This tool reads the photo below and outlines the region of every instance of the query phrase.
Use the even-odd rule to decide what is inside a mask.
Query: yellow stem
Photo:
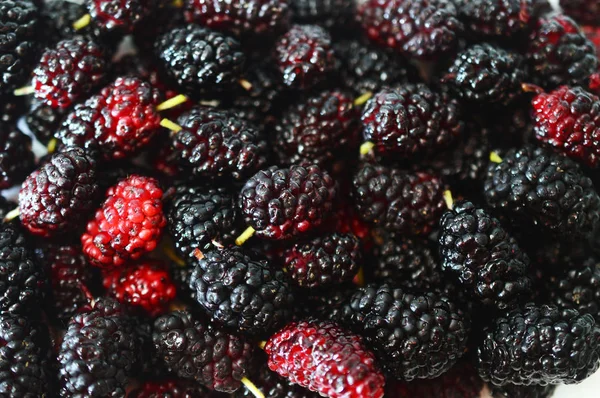
[[[248,378],[245,377],[241,379],[241,381],[248,390],[257,398],[265,398],[265,395],[257,388],[255,384],[251,382]]]
[[[177,8],[181,8],[185,5],[184,4],[183,0],[173,0],[172,3],[173,7]]]
[[[47,150],[49,154],[51,154],[55,152],[58,141],[56,138],[52,138],[48,143],[47,146]]]
[[[8,212],[10,213],[7,213],[3,221],[5,222],[9,222],[11,221],[20,215],[20,210],[18,207]]]
[[[502,158],[495,152],[491,152],[489,158],[491,162],[496,163],[502,163]]]
[[[244,79],[240,79],[239,82],[240,85],[247,91],[251,90],[253,86],[252,85],[249,81]]]
[[[360,106],[366,103],[373,95],[373,93],[371,92],[366,92],[355,99],[353,103],[354,103],[355,106]]]
[[[173,250],[170,246],[166,245],[164,245],[163,249],[163,253],[172,261],[179,266],[184,267],[186,266],[184,260],[179,257]]]
[[[185,103],[188,99],[187,96],[183,95],[184,94],[180,94],[176,96],[159,104],[156,108],[157,111],[162,111],[170,109],[176,107],[181,104]]]
[[[452,210],[453,208],[453,198],[452,194],[450,190],[445,190],[443,193],[444,200],[448,209]]]
[[[363,287],[365,284],[364,272],[364,268],[362,267],[360,267],[358,272],[357,275],[357,279],[356,279],[358,287]]]
[[[371,152],[375,145],[373,142],[367,141],[360,146],[360,155],[366,155]]]
[[[259,349],[260,347],[263,351],[267,343],[266,341],[261,341],[258,343]]]
[[[242,245],[250,238],[254,235],[255,231],[253,227],[249,227],[235,240],[236,245],[240,246]]]
[[[16,96],[24,96],[32,94],[36,91],[35,90],[33,86],[25,86],[14,90],[13,94]]]
[[[176,133],[181,131],[182,129],[182,127],[168,119],[165,118],[161,120],[160,124],[161,126],[170,130]]]
[[[91,21],[91,14],[87,14],[82,17],[73,23],[73,28],[77,31],[82,29],[89,25]]]

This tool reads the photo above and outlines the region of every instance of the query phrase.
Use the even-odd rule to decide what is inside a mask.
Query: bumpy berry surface
[[[150,14],[152,8],[158,0],[86,0],[85,3],[89,13],[96,26],[105,32],[118,32],[124,34],[132,32],[136,24],[137,24]]]
[[[254,345],[240,336],[233,335],[202,322],[194,317],[191,313],[183,311],[176,311],[157,318],[154,323],[153,340],[155,349],[167,366],[170,371],[185,379],[192,379],[214,390],[225,392],[233,392],[243,386],[240,379],[245,378],[251,368]]]
[[[0,189],[5,189],[22,182],[28,174],[34,167],[34,155],[31,149],[32,145],[31,139],[19,130],[16,126],[0,123]]]
[[[420,295],[411,294],[399,288],[394,289],[390,285],[384,284],[379,286],[371,284],[356,291],[344,306],[341,312],[342,323],[363,336],[380,360],[380,365],[394,377],[408,381],[415,379],[438,377],[452,367],[463,354],[466,346],[469,329],[468,317],[445,296],[431,292]]]
[[[330,31],[346,31],[353,26],[356,10],[356,5],[354,1],[350,0],[291,0],[289,3],[292,13],[292,17],[295,22],[303,24],[314,24],[322,26]]]
[[[93,309],[89,307],[84,311],[77,314],[70,320],[68,327],[60,348],[58,359],[60,370],[61,396],[125,396],[125,390],[130,378],[137,371],[141,354],[142,344],[141,339],[138,335],[136,321],[124,313],[119,303],[111,299],[104,298],[97,301]]]
[[[583,163],[590,167],[596,167],[600,161],[600,98],[579,87],[562,86],[554,91],[537,95],[532,101],[535,117],[535,128],[536,138],[570,157]]]
[[[361,338],[343,329],[333,322],[329,321],[291,323],[269,338],[265,347],[265,351],[269,357],[268,364],[270,369],[294,383],[332,398],[350,397],[355,398],[367,396],[378,398],[383,397],[385,379],[375,364],[375,357],[365,346]]]
[[[588,40],[575,22],[567,17],[559,15],[550,18],[540,20],[530,39],[527,55],[531,73],[531,81],[547,89],[552,89],[562,85],[583,85],[586,79],[598,69],[598,58],[593,44]]]
[[[214,322],[250,335],[264,335],[274,331],[283,326],[290,319],[293,302],[291,288],[283,271],[269,267],[266,261],[253,259],[239,248],[235,247],[211,251],[204,253],[202,258],[197,260],[189,281],[190,288],[196,292],[196,299]]]
[[[337,61],[332,46],[332,41],[328,32],[319,26],[313,25],[293,25],[290,30],[277,41],[275,50],[276,56],[276,61],[280,71],[283,75],[283,80],[285,84],[292,87],[305,89],[315,85],[324,79],[337,68]]]
[[[4,95],[0,95],[0,123],[5,124],[13,124],[17,122],[20,117],[25,113],[27,108],[26,103],[26,99],[22,96],[16,96],[9,94]]]
[[[39,141],[45,145],[53,138],[68,110],[60,108],[54,108],[45,104],[44,102],[36,100],[32,100],[30,108],[25,116],[25,120],[30,130]]]
[[[44,52],[33,73],[32,85],[35,90],[35,97],[39,100],[54,108],[68,108],[76,102],[83,96],[88,94],[97,86],[102,83],[107,71],[107,67],[102,49],[92,41],[80,38],[75,38],[62,41]]]
[[[283,170],[275,166],[259,172],[247,181],[241,192],[240,199],[240,205],[246,223],[254,229],[257,236],[272,239],[289,239],[307,232],[319,226],[331,212],[337,191],[336,184],[329,174],[316,166],[297,166],[293,165]]]
[[[204,251],[212,249],[214,245],[229,246],[242,231],[240,214],[235,204],[235,198],[228,190],[218,187],[212,188],[188,184],[176,186],[176,191],[169,205],[168,220],[168,227],[177,249],[185,256],[193,256],[195,248]]]
[[[339,158],[347,151],[356,151],[360,126],[358,109],[353,105],[353,99],[347,94],[337,91],[325,91],[316,96],[311,97],[294,105],[284,113],[279,121],[275,126],[275,149],[278,153],[280,161],[285,164],[307,162],[322,165]]]
[[[523,309],[517,309],[498,317],[492,325],[485,330],[483,339],[478,348],[477,357],[479,373],[483,379],[498,385],[509,383],[525,385],[536,384],[571,384],[579,382],[596,371],[600,365],[600,327],[596,325],[591,315],[581,315],[575,310],[562,311],[553,306],[537,306],[528,303]]]
[[[165,266],[158,262],[144,261],[122,269],[118,269],[108,272],[104,275],[103,284],[106,289],[109,296],[116,298],[119,302],[132,308],[139,308],[151,316],[156,316],[165,312],[168,306],[176,295],[176,288]]]
[[[121,266],[129,260],[137,260],[145,253],[153,251],[156,247],[160,238],[162,230],[166,223],[161,200],[163,192],[153,178],[132,175],[108,190],[106,199],[102,206],[96,213],[95,218],[88,223],[86,232],[81,239],[84,252],[93,265],[105,268]]]
[[[267,398],[317,398],[322,397],[317,393],[311,391],[296,384],[292,384],[289,380],[283,378],[269,369],[265,362],[264,366],[261,362],[260,368],[257,372],[251,373],[250,378],[252,381]],[[252,392],[245,388],[238,389],[233,397],[237,398],[253,398],[254,396]]]
[[[524,58],[518,54],[507,51],[499,47],[484,43],[474,45],[459,53],[446,73],[442,78],[442,82],[448,86],[459,98],[478,103],[487,103],[508,104],[523,93],[521,86],[527,79],[527,72]]]
[[[86,14],[87,10],[85,5],[67,0],[47,0],[39,13],[44,25],[45,30],[44,35],[49,43],[56,43],[62,40],[74,38],[76,32],[72,24]],[[77,32],[83,34],[88,33],[89,28],[84,28]]]
[[[183,129],[172,135],[172,146],[181,166],[196,175],[208,178],[233,178],[237,180],[243,179],[261,169],[266,163],[267,142],[263,132],[252,124],[238,117],[234,112],[215,109],[208,107],[197,107],[180,116],[176,122]]]
[[[185,0],[184,5],[184,14],[187,22],[194,23],[219,31],[224,31],[246,40],[249,36],[266,36],[275,35],[285,30],[289,23],[290,16],[288,2],[281,0],[244,0],[233,2],[223,2],[219,0]]]
[[[502,309],[515,307],[519,299],[526,296],[532,288],[531,280],[527,277],[529,270],[529,258],[519,247],[516,240],[506,232],[498,220],[483,209],[476,207],[472,202],[460,202],[454,204],[454,208],[443,215],[440,222],[440,230],[439,242],[442,261],[442,269],[456,277],[465,288],[470,290],[472,295],[487,305]]]
[[[38,11],[35,5],[29,0],[4,0],[0,5],[0,53],[2,57],[0,64],[0,93],[8,93],[26,83],[30,72],[34,65],[38,47],[36,42],[38,31]]]
[[[64,120],[56,135],[63,145],[76,145],[91,151],[99,151],[106,160],[121,159],[127,157],[148,143],[152,137],[160,128],[160,122],[161,118],[155,108],[160,101],[160,93],[148,83],[137,78],[126,77],[116,79],[113,83],[104,88],[98,95],[94,95],[81,104],[77,105],[74,109]]]
[[[240,77],[245,59],[239,43],[235,40],[220,33],[193,24],[186,27],[173,29],[158,38],[155,44],[155,51],[158,57],[160,66],[164,74],[175,83],[182,92],[194,96],[222,91],[231,87]]]
[[[192,380],[180,379],[168,379],[160,381],[150,380],[144,382],[142,386],[128,393],[127,397],[134,398],[158,398],[162,397],[177,398],[210,397],[210,390]]]
[[[584,235],[588,235],[596,228],[599,219],[600,199],[593,186],[590,178],[586,177],[574,161],[540,148],[528,146],[521,148],[508,151],[500,164],[490,163],[484,189],[485,196],[489,206],[502,212],[513,220],[551,232],[567,240]]]
[[[52,371],[49,359],[50,341],[47,329],[44,325],[34,323],[25,317],[3,311],[0,315],[0,389],[3,395],[13,397],[36,397],[49,396],[55,394],[55,384],[52,378]]]
[[[489,38],[493,38],[514,40],[516,35],[520,35],[528,32],[530,22],[534,16],[534,4],[535,0],[472,0],[468,1],[461,1],[458,6],[459,18],[464,24],[472,39],[481,39],[482,35]]]
[[[359,240],[355,235],[334,233],[317,237],[305,242],[297,243],[289,250],[284,253],[284,260],[287,271],[296,284],[302,287],[313,288],[327,285],[344,283],[352,279],[362,264],[362,257]]]
[[[425,235],[432,231],[445,207],[442,182],[436,177],[422,172],[414,173],[377,164],[364,163],[353,176],[353,196],[357,214],[365,221],[382,227],[389,231],[404,233],[411,235]]]
[[[462,24],[458,19],[458,13],[454,3],[441,0],[369,0],[360,4],[358,8],[358,18],[367,36],[372,40],[382,45],[390,47],[411,57],[422,58],[433,58],[454,51],[457,46],[459,35],[463,29]]]
[[[443,93],[436,93],[423,84],[408,84],[393,88],[384,88],[368,101],[362,113],[363,135],[365,140],[373,142],[378,153],[407,158],[412,158],[434,152],[446,147],[460,136],[464,127],[461,119],[462,109],[458,102]]]
[[[3,223],[0,227],[0,311],[8,311],[12,313],[25,313],[34,308],[43,296],[45,291],[45,276],[42,268],[36,261],[24,236],[19,227],[13,224]]]
[[[55,236],[78,228],[81,222],[85,221],[95,208],[98,191],[98,185],[96,181],[96,163],[81,148],[69,147],[63,151],[52,155],[48,161],[26,178],[19,193],[19,204],[21,223],[30,233],[46,237]]]
[[[560,0],[559,3],[561,8],[564,13],[578,22],[593,25],[600,25],[600,21],[597,16],[600,15],[600,1],[596,0]]]

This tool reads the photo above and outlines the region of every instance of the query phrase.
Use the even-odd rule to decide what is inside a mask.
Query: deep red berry
[[[99,84],[103,81],[107,71],[107,66],[102,49],[92,41],[78,38],[58,42],[56,46],[45,51],[33,73],[33,79],[32,84],[35,90],[35,97],[49,106],[56,108],[68,108],[82,96],[86,96]]]
[[[457,10],[453,2],[442,0],[368,0],[360,4],[358,8],[358,17],[363,29],[370,39],[382,45],[393,48],[400,52],[412,57],[421,58],[431,58],[454,51],[457,46],[459,34],[462,30],[462,25],[457,16]]]
[[[325,79],[327,75],[336,69],[337,63],[332,46],[331,36],[321,27],[314,25],[294,25],[286,34],[279,39],[276,45],[276,61],[283,76],[283,80],[286,85],[304,89],[315,85]]]
[[[149,15],[156,1],[152,0],[86,0],[87,9],[95,23],[103,32],[112,32],[117,31],[120,33],[131,33],[136,25],[147,16]]]
[[[106,199],[102,207],[98,210],[94,219],[87,224],[87,232],[83,234],[81,239],[84,252],[92,263],[97,266],[106,268],[121,266],[127,261],[139,259],[142,255],[155,249],[161,236],[162,229],[166,224],[166,219],[164,215],[161,200],[163,192],[159,187],[157,181],[152,178],[136,175],[132,175],[108,190]]]
[[[504,38],[510,40],[514,43],[516,38],[522,37],[521,34],[526,33],[534,13],[534,0],[471,0],[458,2],[459,17],[471,35],[471,39],[480,40],[482,35],[492,39],[496,38],[500,39]]]
[[[268,364],[269,368],[292,382],[332,398],[357,398],[364,397],[381,398],[384,394],[384,378],[382,374],[377,368],[374,355],[365,347],[361,338],[344,330],[333,322],[325,321],[321,322],[307,322],[291,323],[268,340],[264,350],[269,357]]]
[[[590,167],[597,167],[600,160],[600,98],[579,87],[563,86],[550,93],[542,93],[536,96],[533,101],[533,106],[535,118],[535,131],[537,139],[548,144],[571,157],[586,164]]]
[[[564,13],[580,23],[587,23],[593,25],[600,25],[600,0],[560,0],[560,6]]]
[[[176,288],[166,268],[157,262],[148,261],[150,262],[141,262],[132,266],[122,269],[110,270],[104,276],[103,284],[107,291],[108,295],[114,297],[123,304],[127,304],[132,307],[139,307],[153,317],[166,312],[168,305],[176,296]]]
[[[137,78],[127,77],[116,79],[113,83],[103,89],[100,94],[93,96],[81,104],[77,105],[74,109],[66,118],[56,135],[63,145],[75,145],[86,149],[100,152],[106,160],[111,160],[125,158],[148,143],[152,137],[160,128],[161,117],[154,107],[162,100],[159,92],[148,83]]]

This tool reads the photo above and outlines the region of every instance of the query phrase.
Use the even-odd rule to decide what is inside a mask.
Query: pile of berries
[[[557,386],[582,382],[600,366],[600,0],[560,0],[561,13],[542,0],[107,0],[1,0],[0,7],[0,394],[12,397],[175,397],[360,398],[405,397],[478,398],[483,390],[497,397],[551,397]],[[133,55],[117,51],[126,42]]]

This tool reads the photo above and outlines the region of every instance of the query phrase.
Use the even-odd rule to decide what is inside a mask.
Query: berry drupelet
[[[66,117],[56,134],[56,138],[60,140],[64,146],[75,145],[95,153],[97,150],[107,161],[126,158],[148,143],[152,137],[160,128],[160,122],[161,118],[155,108],[161,100],[159,92],[148,83],[140,79],[132,77],[120,77],[106,87],[98,94],[77,105]]]
[[[354,397],[365,397],[382,398],[384,394],[384,377],[376,365],[374,355],[366,347],[360,337],[343,329],[332,321],[304,321],[291,323],[268,339],[265,350],[269,358],[268,363],[269,368],[294,383],[331,398]]]
[[[312,288],[335,284],[340,284],[352,280],[362,263],[362,257],[359,238],[351,234],[344,234],[334,233],[316,237],[308,241],[297,243],[283,254],[284,262],[288,273],[297,285],[301,287]]]
[[[95,26],[104,34],[114,34],[118,33],[119,35],[132,33],[135,26],[147,17],[160,0],[85,0],[85,4]]]
[[[33,99],[31,102],[30,108],[25,116],[25,120],[28,127],[33,134],[42,144],[47,145],[48,143],[54,136],[69,109],[56,108],[46,105],[44,102]]]
[[[502,163],[490,163],[484,187],[485,198],[489,206],[505,214],[511,220],[519,223],[524,226],[533,225],[543,231],[550,232],[568,241],[591,234],[598,224],[599,219],[600,199],[593,186],[591,179],[584,175],[577,164],[569,158],[529,145],[522,148],[510,150],[503,158]]]
[[[142,346],[142,339],[138,332],[137,322],[131,317],[125,314],[119,303],[112,299],[104,298],[97,301],[93,308],[89,307],[78,313],[70,320],[67,330],[61,345],[58,357],[61,386],[61,396],[125,396],[125,390],[131,377],[139,370]]]
[[[560,310],[554,306],[527,304],[521,309],[517,309],[500,316],[484,332],[484,337],[477,350],[477,364],[480,376],[486,381],[499,385],[510,383],[522,385],[541,384],[571,384],[579,382],[594,373],[600,365],[600,326],[596,325],[591,315],[581,315],[575,310]]]
[[[171,144],[174,150],[173,155],[177,157],[182,168],[189,170],[195,175],[205,178],[232,178],[236,180],[244,179],[261,169],[267,163],[267,143],[266,138],[262,131],[251,123],[240,118],[232,111],[221,110],[208,107],[196,107],[177,118],[177,123],[183,130],[171,133]]]
[[[37,7],[30,0],[4,0],[0,5],[0,52],[1,56],[0,69],[0,93],[9,93],[26,83],[36,60],[38,46],[36,42],[38,34],[39,18]]]
[[[131,175],[109,189],[102,207],[96,213],[95,218],[88,223],[86,232],[82,235],[81,240],[84,252],[93,265],[104,268],[118,267],[130,260],[137,260],[145,253],[153,251],[156,247],[160,238],[162,230],[166,225],[166,221],[161,200],[163,193],[155,179],[136,175]]]
[[[102,48],[90,40],[79,38],[74,38],[59,42],[53,47],[45,51],[33,72],[32,86],[35,90],[35,97],[50,107],[66,109],[70,107],[83,96],[87,95],[104,80],[108,68]]]
[[[446,148],[461,135],[464,127],[461,117],[462,111],[460,104],[445,93],[436,93],[423,84],[406,84],[395,88],[384,88],[370,99],[365,106],[362,113],[363,135],[364,139],[375,144],[375,149],[379,154],[410,159],[422,156]]]
[[[0,373],[0,392],[7,397],[33,397],[56,396],[50,358],[50,339],[47,328],[42,324],[30,320],[25,317],[7,312],[1,312],[0,317]]]
[[[276,373],[270,370],[266,364],[261,363],[259,370],[251,374],[251,380],[264,395],[267,398],[321,398],[319,394],[311,391],[296,384],[292,384],[289,380],[283,378]],[[234,398],[255,398],[252,392],[245,388],[241,388],[234,393]]]
[[[153,317],[166,312],[169,304],[175,299],[176,293],[176,288],[165,266],[158,262],[154,261],[141,261],[133,265],[120,269],[107,271],[104,276],[103,283],[109,297],[113,297],[122,304],[134,309],[140,309],[147,314]]]
[[[154,380],[147,380],[138,388],[127,393],[127,398],[182,398],[205,397],[211,397],[211,393],[208,389],[192,380],[170,378],[168,379],[158,381]]]
[[[452,367],[463,354],[466,346],[470,326],[468,317],[446,296],[431,292],[415,295],[398,288],[385,284],[379,286],[371,284],[357,290],[346,303],[341,311],[341,319],[342,323],[361,335],[374,350],[385,370],[396,378],[408,381],[417,379],[438,377]]]
[[[463,29],[462,23],[458,19],[458,13],[454,3],[441,0],[368,0],[358,5],[358,18],[367,36],[378,44],[390,47],[412,58],[431,59],[454,51],[458,44],[459,36]]]
[[[267,335],[281,327],[291,318],[293,299],[291,288],[283,271],[269,267],[266,261],[253,259],[237,247],[210,251],[202,254],[195,264],[189,282],[189,286],[196,294],[196,299],[213,321],[219,324],[248,335]]]
[[[211,29],[228,33],[242,39],[274,36],[285,31],[289,23],[290,15],[288,3],[283,0],[241,0],[233,2],[224,2],[220,0],[184,0],[184,14],[187,22],[197,24]]]
[[[165,76],[171,81],[184,93],[193,97],[205,94],[214,94],[228,89],[240,78],[245,60],[240,44],[234,39],[217,32],[195,25],[174,29],[160,36],[157,40],[154,47],[158,60],[160,68]]]
[[[518,37],[528,33],[531,21],[534,17],[534,4],[535,0],[470,0],[468,1],[460,1],[458,7],[459,18],[468,32],[470,39],[480,40],[482,36],[487,39],[505,39],[515,44],[515,36]]]
[[[485,43],[474,45],[459,53],[448,70],[442,77],[441,82],[445,85],[458,97],[473,103],[498,104],[508,104],[520,96],[523,92],[521,85],[527,79],[527,72],[524,58],[517,54],[489,44]]]
[[[270,239],[289,239],[307,232],[319,226],[332,211],[337,192],[336,183],[328,173],[322,170],[317,166],[301,166],[293,165],[288,168],[280,168],[273,166],[259,172],[247,181],[240,194],[240,205],[246,223],[255,230],[257,236]]]
[[[83,28],[76,33],[73,24],[87,13],[87,9],[84,4],[76,3],[69,0],[46,0],[40,11],[40,15],[45,29],[44,34],[48,43],[53,44],[57,43],[62,40],[71,39],[77,34],[84,34],[89,33],[89,28]]]
[[[85,221],[94,210],[99,190],[96,178],[96,163],[83,149],[76,147],[68,147],[61,152],[53,154],[43,165],[27,177],[23,184],[19,193],[19,206],[21,223],[30,233],[44,237],[56,236],[78,228],[81,222]]]
[[[25,113],[27,109],[26,102],[26,98],[22,96],[17,96],[10,94],[4,95],[0,94],[0,124],[16,124],[19,118]]]
[[[207,187],[186,184],[177,186],[174,195],[169,204],[168,218],[168,227],[177,249],[186,257],[194,256],[194,249],[205,251],[213,249],[215,245],[224,246],[229,246],[234,243],[235,238],[243,231],[240,224],[241,217],[236,205],[234,196],[224,188],[218,187]]]
[[[327,76],[337,69],[338,63],[332,45],[330,34],[320,26],[312,25],[295,25],[284,35],[278,39],[275,49],[276,62],[283,76],[283,80],[286,85],[294,88],[307,89],[316,85],[327,78]]]
[[[406,171],[377,164],[363,163],[353,177],[353,197],[357,214],[365,221],[380,226],[389,231],[412,235],[426,235],[432,231],[445,207],[442,182],[435,176],[422,172],[413,173]]]
[[[520,299],[526,297],[533,285],[528,277],[529,267],[529,258],[520,248],[515,239],[507,233],[498,220],[482,209],[469,202],[460,202],[455,204],[453,209],[448,211],[441,217],[439,243],[442,260],[442,269],[456,278],[465,289],[469,290],[471,295],[486,305],[501,309],[516,307]]]
[[[584,24],[596,25],[596,26],[600,25],[600,20],[598,16],[600,15],[600,1],[596,0],[560,0],[559,3],[561,8],[564,13],[578,22]]]
[[[345,32],[354,27],[354,22],[356,10],[356,3],[351,0],[292,0],[288,3],[291,9],[293,21],[300,24],[313,24],[322,26],[333,33],[340,32]]]
[[[11,313],[26,313],[33,309],[44,296],[46,285],[45,274],[42,267],[35,261],[35,257],[28,244],[23,233],[18,226],[13,223],[1,223],[0,228],[0,311],[7,311]]]
[[[254,345],[240,336],[233,335],[198,320],[188,311],[176,311],[159,317],[155,320],[152,338],[156,352],[165,363],[169,371],[184,379],[192,379],[212,390],[224,392],[234,392],[242,386],[241,381],[251,369]]]
[[[588,40],[575,22],[567,17],[560,15],[540,20],[537,27],[531,35],[527,56],[530,68],[530,81],[547,89],[553,89],[561,85],[585,85],[585,80],[598,70],[598,59],[594,45]]]
[[[279,156],[280,162],[284,164],[298,164],[306,162],[324,166],[341,157],[346,151],[358,150],[358,138],[360,125],[358,109],[353,105],[353,99],[347,94],[337,91],[326,91],[297,103],[287,110],[275,126],[275,134],[274,147]]]
[[[559,151],[574,159],[583,163],[592,168],[597,167],[600,160],[600,98],[580,87],[573,87],[563,86],[551,92],[538,94],[532,101],[534,111],[535,121],[534,131],[538,140],[555,148]]]
[[[18,129],[15,125],[0,123],[0,189],[6,189],[22,182],[34,167],[34,155],[32,151],[32,140]]]

